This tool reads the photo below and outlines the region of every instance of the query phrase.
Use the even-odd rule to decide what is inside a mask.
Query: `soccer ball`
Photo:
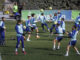
[[[52,7],[49,7],[49,10],[52,10]]]
[[[25,20],[22,20],[22,22],[25,22]]]
[[[40,36],[36,36],[37,39],[41,37]]]
[[[26,26],[23,26],[24,29],[26,29]]]
[[[5,25],[3,28],[6,29]]]
[[[54,23],[55,24],[57,24],[56,20]]]
[[[42,12],[45,10],[41,9],[39,10]]]

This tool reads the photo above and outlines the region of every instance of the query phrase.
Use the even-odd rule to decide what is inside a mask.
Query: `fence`
[[[66,20],[68,21],[75,20],[78,15],[79,15],[80,11],[80,10],[61,10],[62,16],[65,17]],[[31,13],[35,13],[36,14],[36,18],[38,18],[39,17],[41,13],[40,10],[23,10],[22,13],[22,20],[26,20],[28,15],[31,15]],[[47,18],[47,21],[50,17],[49,18],[50,13],[52,15],[54,15],[54,13],[55,13],[59,10],[45,10],[44,13]]]

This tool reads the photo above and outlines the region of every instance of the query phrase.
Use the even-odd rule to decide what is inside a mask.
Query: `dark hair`
[[[57,13],[54,13],[54,16],[57,16]]]
[[[31,16],[34,17],[34,15],[36,14],[32,13]]]
[[[2,17],[2,21],[4,18],[6,17]]]
[[[61,24],[57,23],[57,27],[58,26]]]
[[[41,15],[44,15],[44,13],[41,13]]]
[[[28,19],[30,16],[27,16]]]
[[[75,25],[71,28],[75,28],[76,30],[77,27]]]
[[[21,20],[17,20],[17,24],[22,22],[21,21]]]
[[[64,21],[64,18],[62,18],[60,19]]]

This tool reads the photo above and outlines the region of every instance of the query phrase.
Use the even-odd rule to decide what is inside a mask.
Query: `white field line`
[[[0,54],[0,60],[2,60],[1,53]]]

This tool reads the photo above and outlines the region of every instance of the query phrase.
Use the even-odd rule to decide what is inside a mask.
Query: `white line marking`
[[[0,60],[2,60],[1,56],[1,52],[0,55]]]

